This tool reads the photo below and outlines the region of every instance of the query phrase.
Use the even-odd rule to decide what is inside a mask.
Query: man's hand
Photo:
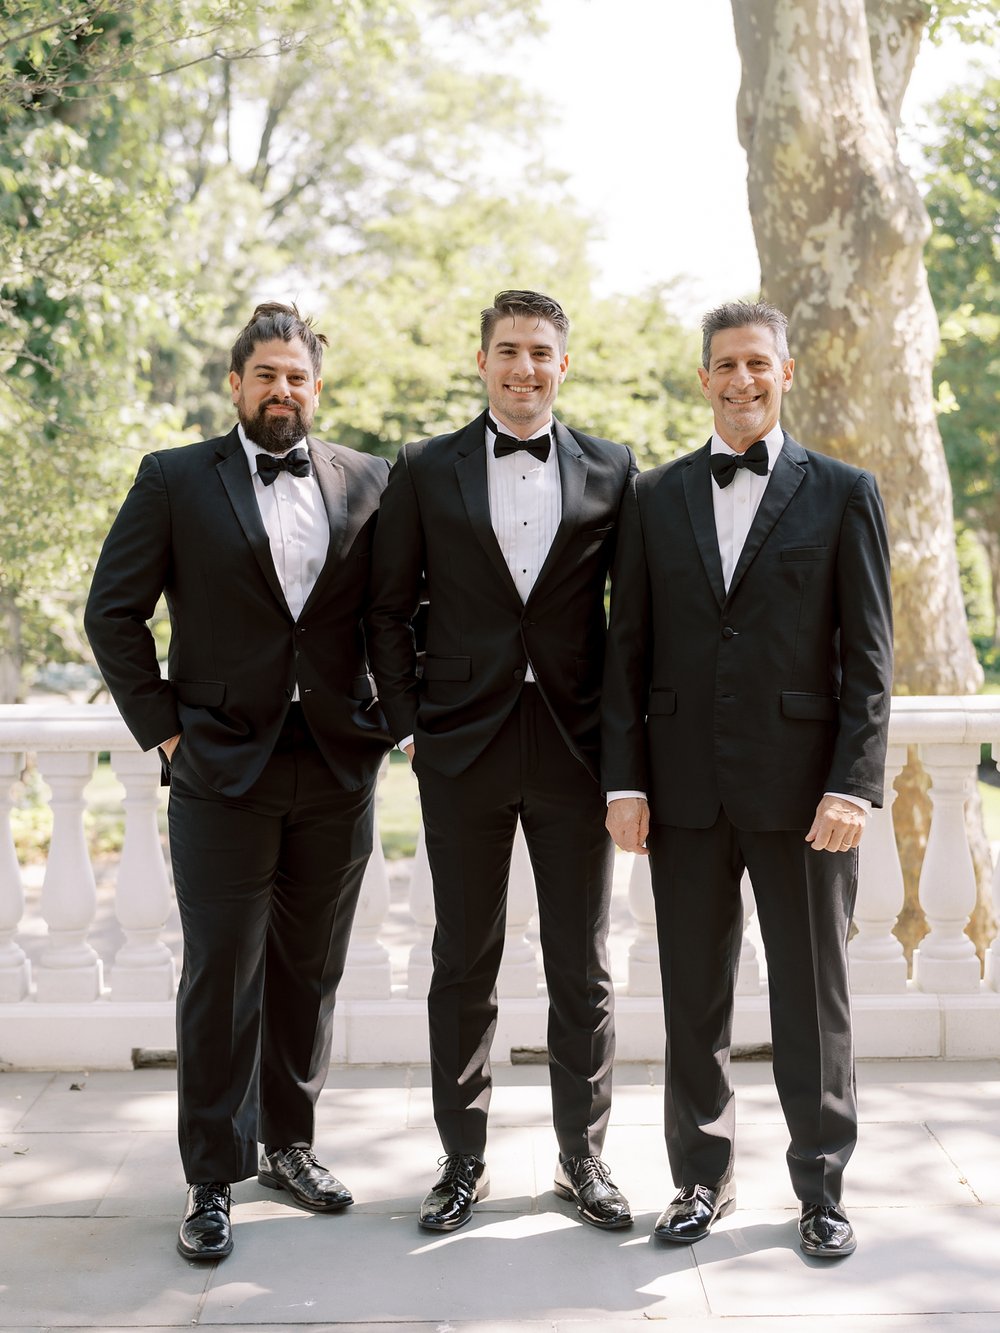
[[[168,762],[172,762],[174,752],[180,739],[180,732],[160,744],[158,748],[163,752]]]
[[[623,850],[641,855],[648,855],[645,844],[649,829],[649,807],[645,798],[633,797],[624,797],[612,800],[609,804],[606,822],[607,830],[618,847]]]
[[[858,847],[865,827],[866,813],[862,808],[838,796],[824,795],[817,808],[813,823],[805,838],[816,851],[843,852]]]

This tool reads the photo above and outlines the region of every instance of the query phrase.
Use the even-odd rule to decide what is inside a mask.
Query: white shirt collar
[[[257,475],[257,467],[256,458],[257,454],[268,451],[249,439],[241,422],[236,425],[240,441],[246,455],[252,476]],[[290,454],[298,450],[307,450],[307,437],[303,437],[297,444],[292,446],[288,453]]]
[[[525,439],[532,440],[553,434],[554,422],[554,418],[550,417],[547,423]],[[490,412],[487,416],[487,428],[495,436],[498,431],[504,434],[509,434],[508,429],[495,420]]]
[[[772,472],[783,444],[784,434],[779,421],[763,438],[768,450],[768,471]],[[711,454],[722,453],[734,454],[736,452],[717,432],[713,432],[710,449]]]

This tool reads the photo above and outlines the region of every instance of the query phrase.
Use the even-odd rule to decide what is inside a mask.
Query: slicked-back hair
[[[702,321],[703,338],[702,351],[702,363],[705,370],[710,368],[711,345],[713,336],[717,333],[728,329],[755,325],[770,328],[773,334],[777,353],[782,364],[789,360],[787,336],[788,318],[780,309],[764,301],[751,302],[735,301],[722,304],[705,315]]]
[[[302,317],[294,304],[288,305],[277,302],[266,302],[258,305],[232,347],[230,369],[242,378],[244,367],[255,346],[261,343],[276,340],[289,342],[297,338],[303,342],[311,359],[315,378],[319,379],[322,363],[322,348],[329,344],[326,336],[313,330],[311,319]]]
[[[491,306],[481,312],[481,346],[484,353],[488,352],[496,325],[503,318],[532,317],[550,322],[558,333],[560,354],[565,354],[570,326],[569,320],[559,303],[549,296],[531,290],[508,290],[497,293]]]

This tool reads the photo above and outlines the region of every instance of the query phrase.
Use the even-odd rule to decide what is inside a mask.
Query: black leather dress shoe
[[[716,1220],[731,1213],[735,1207],[735,1188],[730,1180],[716,1186],[696,1185],[682,1187],[671,1203],[659,1217],[652,1233],[656,1239],[683,1244],[693,1243],[707,1236]]]
[[[609,1168],[598,1156],[572,1157],[557,1163],[554,1181],[555,1194],[576,1203],[578,1212],[583,1220],[597,1227],[608,1229],[632,1226],[633,1218],[628,1202],[610,1177]]]
[[[421,1204],[419,1219],[420,1226],[434,1231],[450,1231],[463,1225],[471,1219],[474,1204],[489,1194],[489,1179],[484,1162],[472,1154],[451,1154],[438,1161],[443,1168],[439,1178]]]
[[[841,1209],[819,1204],[802,1204],[799,1224],[800,1246],[805,1253],[813,1257],[828,1258],[846,1257],[855,1251],[857,1242],[851,1223]]]
[[[218,1260],[230,1254],[233,1248],[233,1242],[230,1215],[231,1196],[229,1184],[221,1182],[210,1182],[189,1185],[185,1214],[178,1233],[177,1247],[180,1255],[193,1260]]]
[[[340,1210],[354,1202],[353,1195],[343,1184],[318,1162],[314,1153],[309,1149],[298,1147],[272,1149],[263,1153],[259,1162],[258,1181],[269,1188],[287,1191],[299,1205],[314,1212],[330,1212]]]

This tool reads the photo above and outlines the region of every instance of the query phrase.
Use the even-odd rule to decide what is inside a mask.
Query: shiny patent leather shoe
[[[632,1225],[633,1218],[628,1202],[611,1179],[609,1168],[598,1156],[572,1157],[557,1163],[554,1181],[554,1191],[560,1197],[575,1202],[580,1218],[594,1226],[605,1229],[623,1228]]]
[[[269,1188],[287,1191],[300,1206],[315,1212],[329,1212],[341,1210],[354,1202],[351,1191],[317,1161],[315,1154],[309,1149],[298,1147],[274,1148],[262,1154],[259,1165],[258,1181]]]
[[[801,1249],[809,1256],[823,1258],[835,1258],[846,1257],[855,1251],[857,1242],[852,1226],[842,1209],[826,1205],[803,1203],[798,1227]]]
[[[231,1196],[229,1184],[221,1182],[210,1182],[189,1185],[185,1214],[178,1233],[177,1249],[184,1258],[195,1260],[217,1260],[228,1256],[233,1248],[233,1242],[230,1216]]]
[[[671,1203],[659,1217],[653,1231],[653,1236],[659,1240],[684,1244],[693,1243],[707,1236],[716,1220],[731,1213],[735,1207],[735,1188],[730,1180],[716,1186],[696,1185],[682,1187]]]
[[[489,1179],[484,1162],[472,1154],[451,1154],[438,1161],[443,1168],[439,1178],[421,1204],[419,1219],[420,1226],[434,1231],[449,1231],[464,1225],[471,1219],[474,1204],[489,1194]]]

